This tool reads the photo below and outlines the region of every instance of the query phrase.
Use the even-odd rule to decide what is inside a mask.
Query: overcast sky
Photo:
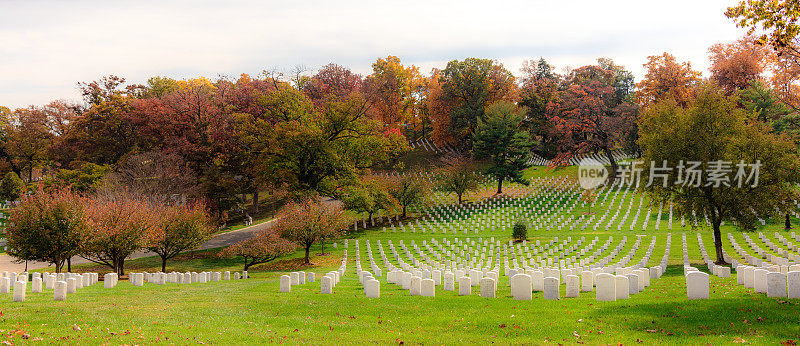
[[[404,64],[417,64],[426,75],[432,67],[443,67],[448,60],[476,57],[497,59],[517,76],[522,61],[543,56],[559,69],[589,64],[599,57],[611,57],[641,78],[646,57],[668,51],[704,72],[707,67],[707,48],[714,43],[731,41],[744,34],[722,13],[736,1],[702,0],[654,1],[650,0],[468,1],[374,1],[128,1],[119,3],[106,1],[20,1],[0,0],[0,105],[15,107],[46,103],[54,99],[79,100],[75,86],[78,81],[90,81],[109,74],[122,76],[133,82],[143,82],[150,76],[161,75],[176,78],[234,76],[244,73],[256,75],[265,69],[280,68],[288,70],[299,63],[314,69],[331,62],[347,66],[359,73],[369,74],[371,62],[388,55],[398,55]]]

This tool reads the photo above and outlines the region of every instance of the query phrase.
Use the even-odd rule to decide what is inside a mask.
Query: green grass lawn
[[[104,289],[102,283],[81,290],[63,302],[53,302],[53,292],[29,293],[25,303],[11,303],[11,294],[0,294],[0,334],[11,344],[39,341],[62,344],[206,344],[321,343],[340,344],[364,343],[445,344],[638,344],[778,344],[800,339],[800,300],[773,299],[736,285],[735,274],[730,278],[711,277],[711,300],[686,300],[681,235],[686,233],[690,263],[706,273],[696,236],[700,232],[709,255],[714,256],[711,234],[700,216],[700,228],[680,227],[680,220],[673,221],[673,230],[667,230],[667,209],[659,230],[654,229],[657,205],[646,230],[640,229],[646,209],[632,232],[627,226],[595,229],[529,231],[529,241],[586,237],[586,243],[599,236],[597,249],[612,235],[615,241],[600,257],[605,257],[625,235],[629,238],[619,257],[630,252],[637,235],[645,235],[630,264],[640,261],[654,235],[657,239],[648,266],[658,265],[665,251],[667,233],[673,234],[667,273],[644,291],[625,301],[596,302],[594,292],[582,292],[580,298],[563,298],[558,301],[543,300],[541,292],[535,292],[533,301],[518,301],[511,299],[507,277],[501,275],[496,298],[480,298],[479,287],[472,287],[472,296],[458,296],[437,286],[436,298],[414,296],[381,278],[381,298],[367,299],[355,274],[354,241],[350,240],[347,271],[332,295],[319,295],[319,281],[292,287],[292,293],[278,293],[278,276],[294,270],[314,271],[319,276],[338,267],[344,254],[342,240],[335,249],[327,243],[324,257],[315,246],[312,266],[302,264],[302,252],[250,270],[251,279],[187,285],[170,284],[135,287],[122,280],[115,289]],[[360,240],[361,263],[364,269],[370,268],[364,240],[370,240],[376,263],[385,269],[375,242],[380,239],[389,259],[396,265],[387,245],[389,239],[397,246],[402,239],[409,247],[412,239],[422,248],[422,240],[491,237],[503,242],[510,240],[510,230],[485,231],[480,234],[383,233],[380,227],[367,230],[360,229],[347,237]],[[168,263],[168,271],[242,270],[240,261],[217,257],[218,249],[187,253]],[[126,261],[127,272],[160,270],[160,262],[156,257]],[[728,224],[722,228],[726,253],[740,259],[727,239],[727,231],[749,252],[740,230]],[[775,230],[789,239],[789,232],[780,230],[782,223],[776,220],[759,229],[776,244]],[[634,201],[633,215],[641,198],[637,195],[616,200],[612,207]],[[108,272],[106,267],[78,266],[76,271]],[[766,250],[770,251],[753,231],[749,236]],[[589,210],[577,209],[571,213],[579,215]]]

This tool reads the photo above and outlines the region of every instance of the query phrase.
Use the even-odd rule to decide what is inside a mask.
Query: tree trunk
[[[124,264],[125,260],[123,257],[119,262],[119,272],[118,274],[120,277],[125,275],[124,268]]]
[[[258,189],[254,189],[256,190],[253,193],[253,205],[254,215],[256,215],[257,216],[259,212],[259,193]]]
[[[784,228],[787,230],[792,229],[791,224],[790,215],[788,211],[785,216],[785,223]]]
[[[247,271],[250,265],[248,262],[246,256],[244,259],[244,271]]]
[[[324,257],[325,254],[324,249],[324,239],[321,239],[320,243],[321,245],[321,253]]]
[[[307,245],[305,248],[305,263],[303,264],[310,264],[310,258],[309,253],[310,255],[310,249],[311,245]]]
[[[71,272],[71,258],[68,258],[67,261],[67,272]]]
[[[503,177],[500,177],[498,180],[498,185],[497,194],[502,194]]]
[[[712,220],[714,239],[714,243],[716,255],[716,259],[715,264],[720,265],[727,264],[725,260],[723,255],[722,242],[721,232],[720,231],[721,217],[714,218],[712,215]]]
[[[167,260],[166,256],[161,256],[162,261],[161,270],[162,272],[166,273],[166,264]]]
[[[457,194],[458,198],[458,204],[460,205],[462,202],[462,194]]]
[[[605,154],[609,160],[611,167],[611,172],[609,172],[608,183],[609,185],[613,184],[617,174],[618,166],[616,161],[613,156],[613,154],[609,148],[604,146],[603,150]],[[633,183],[632,180],[631,183]]]
[[[406,213],[406,205],[403,205],[402,216],[403,219],[405,219],[407,214]]]

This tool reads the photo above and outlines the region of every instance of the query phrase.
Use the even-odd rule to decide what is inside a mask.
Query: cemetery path
[[[268,229],[276,219],[273,219],[268,221],[246,227],[233,231],[218,234],[198,248],[202,250],[227,246],[242,240],[250,238],[256,233]],[[23,272],[26,268],[26,262],[14,263],[14,257],[12,257],[4,253],[0,255],[0,272],[4,271],[15,272]],[[50,263],[38,262],[27,262],[27,270],[41,269],[49,267]],[[138,258],[156,256],[156,254],[151,252],[137,252],[130,256],[128,260]],[[92,263],[85,259],[76,256],[72,258],[72,265]]]

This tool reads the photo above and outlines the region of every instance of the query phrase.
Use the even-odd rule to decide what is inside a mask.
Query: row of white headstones
[[[745,233],[743,237],[754,252],[758,254],[761,258],[753,256],[735,242],[732,234],[728,233],[729,240],[734,248],[745,260],[748,264],[743,264],[725,254],[726,261],[730,261],[737,274],[737,284],[742,285],[759,293],[765,293],[768,297],[783,298],[800,298],[800,263],[797,263],[798,255],[789,253],[789,250],[797,252],[798,248],[776,232],[776,238],[790,249],[785,249],[772,242],[763,234],[759,232],[759,238],[774,251],[780,253],[789,258],[774,255],[763,250]],[[729,272],[720,269],[725,267],[715,265],[705,254],[705,250],[701,242],[701,250],[712,274],[724,277],[729,276]],[[790,236],[797,240],[797,236],[793,231]]]
[[[625,256],[616,264],[606,266],[618,253],[624,243],[607,257],[605,263],[582,267],[531,267],[526,264],[521,268],[508,266],[507,257],[505,263],[505,270],[514,299],[530,300],[534,291],[544,291],[544,299],[560,299],[559,287],[562,281],[566,287],[565,298],[578,297],[581,292],[591,292],[597,287],[596,299],[600,301],[610,301],[629,298],[631,294],[637,294],[650,285],[650,281],[660,278],[665,271],[669,255],[669,236],[663,259],[658,266],[649,268],[643,267],[649,260],[655,240],[651,244],[644,258],[634,266],[625,267],[638,247],[638,239],[629,254]],[[382,248],[379,244],[381,254],[386,265],[386,282],[398,285],[409,291],[410,295],[435,296],[436,286],[443,286],[444,291],[455,291],[455,283],[459,283],[459,295],[470,295],[472,286],[481,286],[481,297],[495,297],[500,274],[499,262],[492,268],[452,267],[452,262],[435,267],[429,266],[425,263],[412,259],[414,266],[408,264],[401,260],[402,269],[391,264],[386,258]],[[358,245],[356,240],[356,273],[367,297],[380,297],[380,283],[379,279],[384,271],[374,261],[371,249],[367,243],[367,253],[370,259],[371,271],[362,270]],[[281,278],[280,292],[289,292],[293,283],[302,284],[303,273],[292,273]],[[325,291],[326,285],[321,283],[321,293]]]
[[[348,242],[345,238],[344,245],[343,259],[337,270],[326,273],[320,280],[320,294],[333,294],[333,289],[339,282],[342,276],[346,273],[348,253],[347,250]],[[279,280],[279,292],[286,293],[291,292],[291,287],[297,285],[303,285],[307,283],[315,282],[316,273],[310,272],[299,271],[297,272],[292,272],[287,275],[282,275]]]
[[[648,206],[644,212],[644,196],[638,196],[636,190],[601,187],[598,191],[599,198],[589,204],[593,207],[598,204],[605,207],[603,215],[569,215],[578,205],[587,206],[579,197],[583,191],[575,182],[547,177],[535,180],[530,186],[518,188],[521,192],[521,197],[487,198],[476,204],[455,205],[445,200],[434,200],[434,206],[422,209],[426,215],[409,225],[408,231],[412,233],[477,233],[486,230],[508,229],[516,220],[527,220],[532,229],[583,229],[590,228],[597,230],[602,227],[609,231],[614,225],[621,231],[624,225],[631,230],[640,228],[646,230],[651,223],[651,217],[654,213],[652,206]],[[396,229],[393,223],[383,229],[384,232],[407,232],[406,226],[399,222]],[[661,225],[662,214],[666,211],[660,203],[654,222],[654,228],[659,229]],[[670,203],[667,228],[672,230],[673,211]],[[638,206],[633,214],[631,212],[637,200]],[[620,179],[614,184],[622,184]],[[477,213],[478,209],[485,212]],[[619,216],[624,209],[624,215]],[[640,216],[644,221],[639,222]]]
[[[31,273],[25,273],[5,272],[0,273],[0,293],[12,293],[12,301],[17,302],[25,302],[29,280],[31,293],[43,293],[43,290],[53,290],[54,301],[65,301],[68,294],[77,293],[79,289],[93,285],[99,282],[99,273],[41,273],[37,272]],[[248,279],[248,271],[234,272],[232,277],[230,271],[223,272],[192,272],[180,273],[176,272],[166,273],[146,273],[129,273],[129,280],[133,286],[143,286],[145,282],[162,285],[169,283],[183,284],[202,283],[234,279]],[[117,273],[108,273],[103,276],[104,288],[115,288],[119,280]]]

